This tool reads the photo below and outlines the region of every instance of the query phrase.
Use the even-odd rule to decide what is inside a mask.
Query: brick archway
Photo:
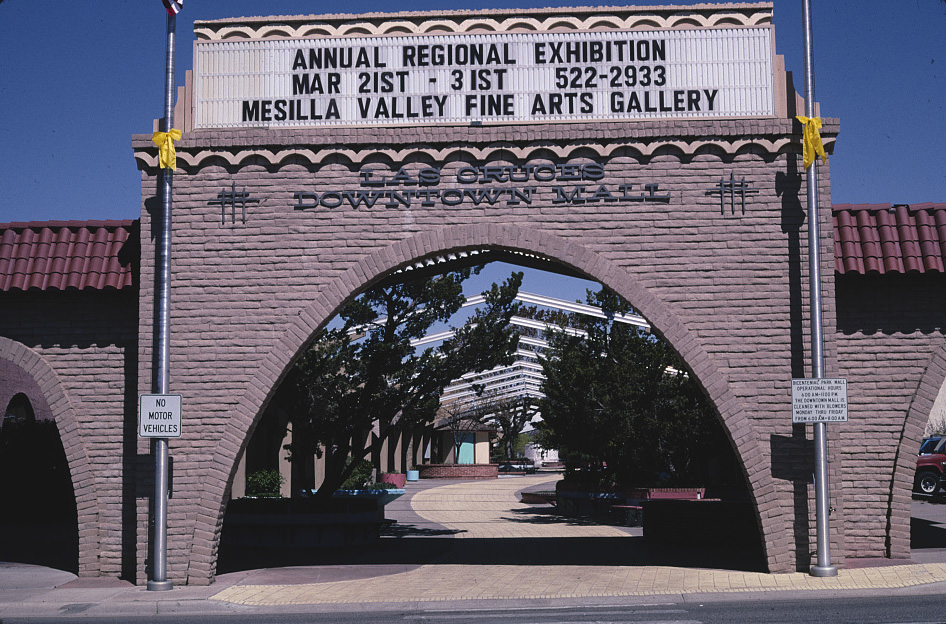
[[[489,247],[540,254],[578,271],[612,288],[635,306],[684,358],[717,408],[723,425],[742,463],[755,503],[769,568],[774,570],[790,568],[793,564],[789,548],[777,549],[772,544],[783,544],[775,537],[791,530],[785,516],[769,512],[778,506],[770,484],[769,464],[758,442],[758,437],[739,400],[731,391],[713,359],[667,305],[641,285],[625,270],[587,248],[554,235],[510,225],[458,226],[424,232],[391,245],[381,253],[365,256],[324,290],[325,295],[306,307],[259,362],[246,393],[239,402],[240,409],[229,422],[212,461],[215,473],[225,475],[227,479],[205,480],[191,544],[213,544],[213,556],[206,557],[194,552],[189,557],[189,582],[210,581],[213,576],[228,491],[241,453],[266,405],[294,360],[311,338],[347,300],[395,270],[426,256],[458,250]]]
[[[86,447],[80,434],[75,410],[61,383],[55,370],[37,353],[19,342],[0,336],[0,376],[11,382],[0,385],[8,389],[14,388],[13,383],[26,383],[32,386],[27,393],[37,412],[37,420],[48,414],[56,423],[68,464],[76,501],[79,530],[79,576],[96,576],[99,572],[97,553],[100,547],[98,502],[101,498],[94,480],[94,472]]]

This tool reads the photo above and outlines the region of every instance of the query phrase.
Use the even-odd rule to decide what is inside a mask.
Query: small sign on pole
[[[140,437],[161,438],[181,438],[181,411],[182,395],[141,395],[139,403],[139,433]]]
[[[792,379],[792,423],[813,423],[848,422],[847,379],[836,379],[820,378],[818,379]]]

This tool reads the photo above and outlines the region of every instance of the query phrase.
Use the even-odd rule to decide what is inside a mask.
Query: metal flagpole
[[[155,331],[156,335],[157,365],[154,386],[155,394],[166,395],[169,390],[169,332],[170,300],[169,285],[170,279],[171,221],[173,168],[161,168],[162,211],[160,232],[156,254],[156,269],[157,273],[155,303],[158,312]],[[163,437],[154,439],[155,470],[154,526],[152,577],[147,583],[148,591],[166,591],[173,589],[173,583],[167,579],[167,519],[168,497],[168,439]],[[167,20],[167,49],[165,99],[165,108],[161,131],[170,132],[173,125],[174,59],[176,16],[169,12]]]
[[[811,332],[812,378],[824,379],[824,364],[821,285],[819,204],[817,165],[814,161],[807,170],[808,232]],[[837,568],[831,564],[830,552],[826,423],[817,421],[814,425],[817,562],[809,571],[813,577],[830,577],[838,575]],[[806,117],[815,118],[815,100],[813,60],[812,26],[810,0],[802,0],[804,29],[805,94]]]

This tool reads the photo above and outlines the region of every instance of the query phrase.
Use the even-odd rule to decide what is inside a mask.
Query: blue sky
[[[0,0],[0,221],[137,218],[139,202],[139,176],[132,154],[130,135],[151,132],[152,120],[163,115],[166,14],[159,0],[82,3],[41,0]],[[946,202],[946,157],[942,146],[946,131],[946,5],[940,0],[861,1],[849,0],[813,1],[816,87],[824,116],[841,118],[841,134],[831,160],[834,203]],[[183,84],[183,71],[191,66],[193,20],[250,15],[320,13],[338,6],[291,0],[187,0],[178,21],[177,84]],[[775,0],[776,47],[801,85],[802,61],[801,0]],[[352,0],[344,5],[346,12],[472,8],[506,8],[582,4],[528,0],[489,0],[471,4],[454,0],[417,0],[411,3]]]

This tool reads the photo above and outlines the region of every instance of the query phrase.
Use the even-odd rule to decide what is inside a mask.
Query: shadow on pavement
[[[74,574],[78,572],[78,528],[75,522],[59,522],[46,521],[17,524],[0,523],[0,561],[38,565],[69,572]]]
[[[286,582],[324,582],[328,580],[343,580],[403,572],[424,565],[437,565],[636,566],[666,566],[757,571],[766,570],[761,546],[748,536],[719,545],[693,544],[692,536],[680,535],[680,545],[670,542],[652,543],[640,535],[641,529],[620,528],[628,533],[622,537],[569,537],[471,538],[461,528],[449,528],[431,521],[415,512],[410,501],[416,492],[445,485],[445,483],[422,483],[411,486],[408,494],[386,507],[386,516],[398,520],[383,528],[380,540],[374,544],[335,548],[235,548],[221,543],[217,574],[254,570],[253,574],[281,575],[280,568],[305,565],[306,571],[297,577],[306,579]],[[598,519],[558,515],[554,506],[537,504],[523,508],[515,506],[503,514],[503,520],[519,525],[554,526],[597,526],[605,523]]]
[[[503,518],[507,521],[518,523],[549,525],[574,526],[599,526],[605,523],[590,517],[572,516],[565,516],[558,513],[554,507],[532,507],[534,508],[516,509],[510,510],[509,513],[519,515],[519,517],[511,516]]]
[[[453,538],[458,532],[405,525],[397,525],[385,531],[385,536],[375,545],[340,548],[267,550],[253,551],[244,547],[239,551],[221,552],[218,568],[218,574],[252,569],[291,566],[400,566],[398,572],[428,564],[581,566],[667,566],[755,571],[765,571],[759,552],[733,546],[706,548],[648,544],[643,537],[511,538]],[[547,521],[555,521],[549,516],[542,516]]]
[[[923,497],[915,494],[911,510],[911,550],[921,550],[946,549],[946,497],[939,495],[928,497]]]
[[[946,528],[937,522],[915,517],[911,519],[911,549],[931,549],[946,548]]]

